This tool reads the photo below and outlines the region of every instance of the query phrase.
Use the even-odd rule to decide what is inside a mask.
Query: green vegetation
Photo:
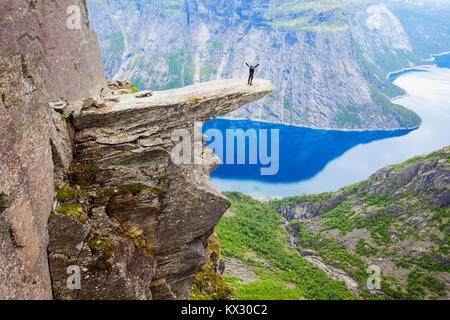
[[[355,58],[362,72],[364,77],[369,83],[371,87],[371,98],[374,103],[382,109],[377,112],[381,116],[389,116],[394,117],[399,122],[400,126],[410,128],[420,125],[421,121],[420,117],[414,112],[400,105],[392,103],[389,98],[405,94],[407,92],[386,79],[386,74],[391,71],[404,67],[404,61],[410,60],[408,55],[400,55],[391,54],[389,50],[385,50],[385,54],[389,56],[390,58],[374,63],[368,61],[365,57],[361,48],[356,40],[354,41],[355,49]],[[350,118],[346,119],[346,116],[350,117],[350,115],[346,115],[344,110],[344,115],[341,115],[340,121],[350,121]]]
[[[120,186],[109,188],[96,188],[95,190],[97,197],[111,196],[116,195],[131,193],[133,194],[137,194],[144,190],[149,191],[157,195],[162,193],[163,191],[162,189],[156,188],[142,184],[129,184],[127,185]]]
[[[79,192],[75,189],[66,184],[60,189],[56,189],[56,197],[59,202],[62,202],[73,199],[74,198],[79,195]]]
[[[394,218],[392,214],[381,211],[374,214],[370,218],[364,217],[352,210],[351,207],[350,201],[344,201],[334,209],[321,216],[321,218],[328,218],[325,223],[324,231],[326,230],[339,229],[341,236],[355,229],[367,228],[370,231],[372,239],[379,245],[388,244],[391,239],[391,233],[387,231],[394,221]],[[370,200],[374,201],[371,197]]]
[[[216,40],[212,42],[211,42],[208,47],[210,51],[211,50],[224,51],[224,45],[221,41],[217,40]]]
[[[64,215],[74,217],[79,221],[83,223],[85,222],[87,218],[85,213],[84,213],[81,205],[77,203],[69,203],[61,206],[60,208],[56,209],[56,212]]]
[[[378,65],[368,61],[365,57],[362,49],[359,45],[357,40],[354,38],[355,52],[355,58],[365,79],[377,90],[378,90],[389,97],[393,97],[401,95],[406,94],[405,90],[397,86],[392,83],[386,78],[386,74],[394,70],[401,69],[403,65],[398,66],[390,64],[386,64]]]
[[[261,297],[275,299],[298,299],[303,297],[310,299],[355,299],[354,295],[350,293],[344,283],[330,279],[323,271],[312,267],[311,263],[299,256],[296,250],[285,246],[287,234],[280,224],[281,216],[267,204],[261,203],[237,192],[224,193],[232,202],[231,210],[235,214],[231,217],[224,217],[216,227],[216,231],[219,236],[222,247],[222,252],[225,257],[233,257],[251,264],[250,268],[262,279],[248,284],[237,283],[235,278],[230,282],[238,299],[261,299]],[[253,253],[270,263],[271,269],[265,268],[252,259],[246,258],[246,254]]]
[[[447,147],[430,154],[412,158],[401,164],[392,166],[394,169],[388,179],[374,175],[368,180],[345,187],[336,192],[292,197],[261,203],[237,192],[224,193],[232,202],[231,210],[235,215],[222,218],[216,229],[222,243],[223,255],[241,260],[260,280],[247,282],[235,277],[225,277],[239,299],[351,299],[355,297],[342,282],[334,281],[310,262],[298,255],[295,250],[286,245],[289,233],[297,236],[298,248],[312,250],[329,266],[341,270],[358,283],[357,295],[364,299],[440,299],[448,293],[441,274],[450,272],[448,261],[449,249],[450,207],[435,208],[435,196],[441,196],[448,188],[440,186],[438,191],[425,190],[420,193],[406,192],[395,192],[418,180],[413,178],[406,182],[403,176],[409,172],[408,167],[420,163],[439,163],[440,169],[445,168],[449,159],[449,148]],[[305,220],[290,220],[285,231],[281,226],[281,217],[278,213],[284,207],[291,207],[302,206],[318,216]],[[381,287],[375,294],[367,288],[368,268],[371,264],[381,267]],[[371,190],[385,190],[392,187],[390,192],[379,194]],[[430,176],[427,172],[419,171],[419,175]],[[423,245],[426,251],[416,250]]]
[[[358,241],[356,249],[356,253],[360,255],[361,256],[369,256],[377,254],[378,250],[377,248],[373,247],[365,241],[364,240],[363,238],[360,238]]]
[[[296,232],[299,232],[301,228],[301,224],[298,220],[294,219],[290,221],[287,226],[289,228]]]
[[[132,240],[134,244],[135,247],[138,248],[141,252],[150,257],[153,258],[152,243],[143,233],[135,230],[130,230],[126,231],[122,230],[120,234]]]
[[[416,127],[421,124],[421,119],[415,112],[400,105],[394,104],[380,91],[378,89],[372,88],[372,93],[371,97],[374,102],[378,105],[382,107],[382,115],[390,115],[395,117],[399,123],[401,127],[410,128]]]
[[[302,297],[302,291],[296,287],[290,288],[285,282],[272,279],[267,279],[245,284],[238,282],[230,282],[234,289],[238,294],[238,299],[243,300],[297,300]]]
[[[314,202],[324,202],[329,200],[332,194],[331,192],[326,192],[321,194],[309,195],[297,196],[284,198],[282,199],[277,199],[270,202],[269,204],[275,211],[279,211],[282,207],[287,206],[292,208],[297,206],[301,204],[301,203]]]
[[[350,127],[361,127],[362,122],[361,121],[360,114],[364,114],[367,110],[367,106],[361,106],[358,108],[354,106],[343,106],[337,103],[338,111],[336,115],[334,120],[337,122],[338,126],[343,128]]]
[[[202,65],[200,68],[200,78],[202,81],[206,81],[210,80],[210,78],[211,74],[215,74],[217,71],[213,64],[211,63],[207,63],[209,64]]]
[[[161,59],[164,60],[168,67],[168,71],[162,74],[151,74],[151,71],[148,71],[152,78],[151,89],[156,90],[167,90],[189,85],[194,84],[194,73],[195,71],[192,57],[185,49],[179,49],[179,50],[170,55],[162,55]],[[141,84],[141,79],[132,79],[133,82],[137,84]]]
[[[422,190],[415,183],[421,184],[423,177],[437,177],[448,168],[449,146],[427,155],[412,158],[400,164],[391,166],[389,177],[374,175],[366,181],[343,188],[335,193],[306,196],[292,197],[269,202],[269,206],[280,212],[284,206],[292,208],[300,205],[315,213],[316,217],[303,221],[291,220],[286,229],[298,236],[298,245],[302,248],[312,250],[318,254],[327,265],[341,269],[358,283],[359,296],[366,299],[437,299],[447,294],[447,290],[442,280],[442,273],[450,272],[448,261],[449,249],[450,207],[436,208],[436,199],[448,190],[445,185],[436,186],[432,189]],[[374,295],[366,288],[367,266],[379,263],[381,268],[381,289],[378,295]],[[422,177],[410,177],[410,166],[420,164],[418,174]],[[426,164],[438,164],[438,170]],[[391,270],[390,263],[385,261],[392,261],[396,266]],[[415,193],[411,191],[405,192],[404,187],[408,190],[420,190]],[[387,269],[386,275],[382,272]]]
[[[216,234],[213,234],[208,241],[207,253],[209,254],[209,260],[205,268],[201,272],[197,274],[196,279],[190,293],[190,300],[229,300],[235,297],[230,287],[215,270],[219,260],[223,257],[220,256],[220,243]]]
[[[90,238],[87,242],[87,244],[93,254],[96,255],[100,254],[101,256],[87,266],[88,270],[93,271],[109,271],[112,269],[112,265],[108,261],[112,256],[114,252],[115,248],[109,241],[109,240],[105,238],[100,236],[99,234],[95,233]]]
[[[425,161],[430,162],[430,163],[434,161],[443,159],[450,160],[450,156],[448,153],[441,149],[433,152],[427,155],[413,157],[399,164],[390,165],[390,167],[395,168],[393,169],[397,171],[400,170],[408,166],[415,164],[420,161]]]
[[[150,191],[151,192],[155,194],[160,194],[164,191],[163,190],[142,184],[129,184],[127,185],[121,186],[119,187],[119,191],[127,191],[133,193],[138,193],[144,190]]]
[[[287,1],[271,9],[267,10],[264,14],[264,18],[267,22],[269,24],[275,27],[280,27],[289,28],[297,32],[306,31],[330,32],[347,30],[348,28],[347,22],[342,12],[347,1],[329,0],[306,1],[296,0],[290,0],[292,1]],[[326,22],[317,18],[322,14],[328,14],[328,18]],[[329,15],[329,11],[333,11],[333,16]]]
[[[300,230],[298,233],[298,244],[302,247],[314,250],[321,256],[325,263],[341,269],[359,283],[362,297],[369,298],[371,297],[368,291],[364,287],[368,276],[366,271],[367,267],[363,260],[358,255],[350,253],[344,245],[338,244],[336,240],[332,238],[326,237],[320,233],[314,234],[306,230],[305,225],[302,225]]]

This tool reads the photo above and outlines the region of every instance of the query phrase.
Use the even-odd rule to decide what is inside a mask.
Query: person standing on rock
[[[248,85],[252,85],[252,83],[254,76],[255,69],[260,65],[258,63],[256,66],[250,65],[246,62],[246,64],[249,69],[249,74]]]

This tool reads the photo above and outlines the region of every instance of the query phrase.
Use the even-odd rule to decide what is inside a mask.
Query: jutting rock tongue
[[[50,238],[49,257],[55,299],[187,299],[196,275],[207,262],[206,249],[214,227],[231,203],[212,185],[209,175],[219,164],[218,158],[207,148],[203,149],[203,155],[193,153],[198,149],[191,144],[193,157],[203,157],[205,164],[175,164],[170,154],[179,141],[172,136],[175,130],[184,129],[188,140],[193,140],[196,121],[203,122],[234,110],[243,105],[259,99],[273,91],[274,87],[269,81],[255,80],[253,86],[248,86],[246,79],[212,81],[178,89],[144,94],[132,93],[106,97],[99,106],[91,105],[74,116],[73,121],[76,130],[74,160],[71,164],[67,184],[58,191],[58,206],[49,221]],[[70,290],[67,286],[67,268],[71,265],[80,266],[82,290]]]
[[[66,122],[47,105],[49,101],[64,97],[71,101],[98,94],[105,83],[99,46],[95,33],[90,29],[84,0],[33,1],[32,0],[2,1],[2,12],[0,16],[0,95],[0,193],[1,197],[0,226],[0,299],[51,299],[52,295],[47,255],[47,221],[53,206],[54,194],[54,162],[62,176],[71,161],[72,151]],[[81,20],[78,29],[68,29],[66,9],[73,5],[78,6]]]

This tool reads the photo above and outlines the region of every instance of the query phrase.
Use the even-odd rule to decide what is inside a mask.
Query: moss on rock
[[[70,200],[74,198],[78,195],[78,191],[75,189],[70,187],[69,185],[65,184],[62,188],[58,189],[56,189],[56,197],[59,202],[62,202]]]
[[[99,258],[87,265],[88,270],[93,271],[112,271],[112,264],[108,261],[113,255],[115,247],[107,238],[103,237],[96,233],[91,236],[87,242],[87,244],[90,249],[92,254],[96,255],[100,253],[101,254]]]
[[[83,223],[86,221],[87,217],[86,215],[83,211],[83,209],[81,205],[77,203],[66,203],[68,204],[64,204],[56,210],[57,213],[76,218],[79,221]]]
[[[193,286],[190,292],[190,300],[231,300],[236,298],[232,290],[217,271],[220,260],[220,243],[217,234],[213,233],[208,241],[207,253],[209,257],[209,261],[205,267],[197,276]]]

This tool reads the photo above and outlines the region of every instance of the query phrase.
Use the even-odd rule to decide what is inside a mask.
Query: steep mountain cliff
[[[57,177],[62,177],[72,157],[68,123],[49,107],[48,102],[63,97],[72,101],[96,94],[105,85],[103,67],[96,35],[90,28],[84,1],[37,1],[15,0],[2,2],[2,13],[0,17],[0,37],[2,41],[0,48],[0,160],[0,299],[47,299],[52,297],[50,277],[48,268],[47,247],[48,240],[47,221],[53,206],[54,192],[54,169]],[[74,30],[66,28],[67,15],[60,9],[78,4],[81,15],[80,29]]]
[[[269,81],[256,80],[252,87],[246,85],[246,79],[234,80],[214,81],[172,90],[155,92],[147,98],[144,92],[105,97],[104,101],[83,109],[72,120],[76,131],[74,159],[70,167],[68,183],[57,191],[57,205],[49,220],[50,243],[48,250],[55,299],[187,299],[195,278],[207,261],[208,240],[215,226],[229,206],[229,202],[211,183],[209,175],[220,163],[214,153],[201,141],[194,140],[195,122],[204,122],[262,97],[274,90]],[[66,267],[77,264],[82,270],[82,290],[70,290],[66,284]],[[190,153],[189,163],[175,163],[174,157],[180,136],[172,137],[178,130],[186,130],[182,140],[190,145],[182,153]],[[202,143],[203,150],[198,150],[197,143]]]
[[[164,92],[138,91],[130,82],[106,82],[96,33],[90,29],[85,0],[39,1],[5,1],[0,19],[0,74],[0,299],[187,299],[197,274],[205,266],[215,268],[219,257],[213,254],[214,246],[207,247],[213,228],[229,205],[229,201],[213,187],[208,174],[218,166],[218,158],[205,146],[201,135],[182,154],[207,161],[177,165],[171,152],[179,142],[171,133],[180,131],[184,144],[189,142],[198,128],[195,122],[204,122],[262,97],[275,89],[268,80],[256,80],[254,86],[247,86],[245,79],[215,81]],[[69,277],[79,270],[80,286],[69,287]]]
[[[232,204],[215,229],[220,239],[226,267],[224,277],[239,299],[450,299],[449,259],[450,185],[450,146],[427,155],[415,157],[400,164],[388,166],[374,173],[369,179],[334,192],[266,201],[261,201],[237,192],[225,192]],[[379,288],[376,281],[375,270],[379,271]]]
[[[257,74],[272,81],[278,90],[262,100],[233,112],[227,117],[279,122],[319,128],[372,129],[389,129],[413,127],[419,125],[420,119],[415,113],[400,106],[391,104],[388,98],[405,93],[401,89],[388,82],[385,77],[388,72],[411,65],[417,62],[408,38],[397,18],[382,4],[368,4],[364,1],[349,1],[331,0],[309,1],[249,0],[239,1],[199,0],[156,1],[90,0],[91,22],[99,35],[107,75],[116,79],[125,78],[130,79],[140,88],[172,88],[207,80],[246,76],[247,69],[243,62],[260,63]]]
[[[392,11],[402,24],[407,35],[415,52],[422,54],[424,58],[428,59],[430,54],[435,54],[448,51],[450,50],[450,3],[445,0],[431,0],[415,1],[401,0],[397,1],[391,0],[385,0],[386,5]]]
[[[401,164],[386,167],[373,174],[369,179],[333,193],[295,197],[272,201],[270,205],[289,221],[287,228],[292,236],[300,254],[325,271],[331,276],[344,275],[351,278],[355,284],[354,292],[364,298],[385,298],[410,299],[433,298],[448,299],[450,282],[449,273],[449,251],[450,175],[450,146],[427,155],[415,157]],[[366,280],[369,276],[366,269],[370,266],[378,267],[381,272],[381,287],[369,293]]]

